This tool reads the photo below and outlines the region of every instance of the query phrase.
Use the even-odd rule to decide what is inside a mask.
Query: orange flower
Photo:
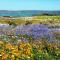
[[[6,43],[6,49],[10,49],[13,48],[12,44],[8,43],[7,45]]]
[[[8,55],[4,53],[2,56],[2,60],[6,60],[8,56]]]

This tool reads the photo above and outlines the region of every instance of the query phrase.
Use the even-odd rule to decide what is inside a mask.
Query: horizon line
[[[7,10],[0,9],[0,11],[30,11],[28,10],[9,10],[5,9]],[[60,10],[35,10],[38,11],[60,11]],[[32,11],[34,10],[29,10]]]

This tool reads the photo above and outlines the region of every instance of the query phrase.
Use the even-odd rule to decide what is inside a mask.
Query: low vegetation
[[[12,19],[11,21],[10,19],[2,19],[0,18],[0,22],[1,24],[9,24],[9,26],[14,26],[14,29],[10,29],[10,30],[9,29],[5,31],[5,29],[1,29],[0,33],[2,33],[2,34],[0,34],[0,60],[60,60],[60,31],[57,31],[57,32],[53,31],[53,34],[52,37],[53,37],[53,39],[51,39],[49,38],[51,34],[49,35],[48,33],[52,33],[52,32],[49,31],[47,32],[46,29],[48,30],[52,28],[54,29],[54,28],[57,28],[57,27],[60,28],[60,27],[57,26],[60,26],[59,24],[60,24],[60,16],[56,16],[56,15],[55,16],[50,15],[48,16],[48,14],[44,14],[44,16],[39,15],[39,16],[32,16],[32,19],[31,20],[26,20],[19,17],[14,17],[19,19]],[[27,31],[28,35],[27,34],[18,34],[17,35],[15,34],[15,30],[14,30],[16,26],[22,25],[21,24],[24,25],[25,28],[29,24],[31,25],[31,24],[41,24],[41,26],[42,26],[42,23],[43,25],[45,24],[45,26],[43,26],[44,27],[47,25],[47,28],[45,29],[45,30],[43,30],[43,28],[42,27],[40,28],[41,29],[40,34],[42,30],[44,31],[43,34],[41,35],[41,38],[38,39],[34,39],[32,35],[31,36],[28,36],[29,34]],[[35,29],[33,28],[34,31],[33,31],[35,33],[35,35],[37,35],[38,36],[37,32],[36,32],[37,29]],[[35,25],[33,26],[36,28],[39,26],[35,27]],[[43,34],[46,34],[46,36],[45,35],[43,36]],[[31,32],[32,30],[29,30]],[[27,27],[26,29],[28,29]],[[4,32],[1,32],[4,31]],[[48,37],[47,34],[48,34]],[[39,30],[39,28],[38,29]],[[17,29],[17,30],[19,30]],[[39,31],[38,32],[39,33]],[[23,32],[23,33],[25,33]],[[46,32],[44,33],[44,32]],[[12,18],[13,18],[13,17]],[[29,27],[29,26],[28,26]],[[9,30],[9,31],[8,30]],[[6,32],[6,33],[5,33]],[[19,32],[18,32],[19,33]],[[35,37],[36,38],[36,37]],[[53,40],[54,39],[54,40]]]

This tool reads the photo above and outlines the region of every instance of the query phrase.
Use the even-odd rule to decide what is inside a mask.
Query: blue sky
[[[60,0],[0,0],[0,10],[60,10]]]

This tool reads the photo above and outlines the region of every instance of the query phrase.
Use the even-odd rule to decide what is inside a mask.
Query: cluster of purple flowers
[[[36,39],[43,37],[50,38],[51,36],[50,30],[48,29],[49,28],[42,24],[30,24],[28,25],[22,25],[24,26],[21,25],[16,27],[16,31],[15,29],[16,35],[21,34],[28,34],[26,35],[31,36]]]

